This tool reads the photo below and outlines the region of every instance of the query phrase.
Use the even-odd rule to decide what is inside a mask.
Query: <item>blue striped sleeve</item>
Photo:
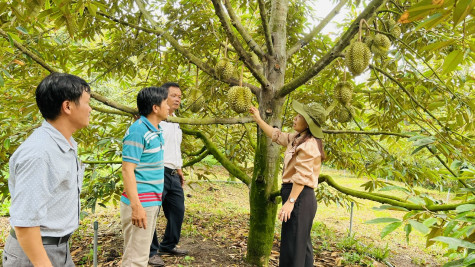
[[[144,150],[144,139],[142,135],[138,132],[131,132],[124,137],[123,142],[122,160],[125,161],[137,164],[137,166],[140,162],[141,157]]]

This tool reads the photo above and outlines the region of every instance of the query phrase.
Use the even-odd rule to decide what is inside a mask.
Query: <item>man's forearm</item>
[[[131,208],[132,207],[141,203],[138,196],[137,185],[135,177],[134,170],[136,165],[131,163],[123,163],[122,173],[123,175],[124,189],[131,204]]]
[[[42,243],[40,228],[39,226],[35,227],[15,227],[15,233],[18,241],[23,250],[29,259],[35,267],[41,267],[46,266],[48,267],[52,266],[51,262]]]

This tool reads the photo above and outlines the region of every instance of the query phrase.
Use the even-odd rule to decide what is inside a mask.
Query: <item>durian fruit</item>
[[[375,55],[382,56],[386,55],[391,45],[391,42],[387,36],[383,34],[376,34],[373,40],[373,43],[371,47],[371,50]]]
[[[338,82],[334,88],[334,97],[344,106],[350,103],[352,99],[353,89],[353,85],[349,82],[346,81],[342,82]]]
[[[252,94],[251,90],[247,87],[239,86],[234,86],[229,89],[228,94],[228,103],[232,110],[233,109],[235,112],[240,113],[247,112],[251,106]]]
[[[355,41],[348,47],[345,58],[346,60],[346,64],[351,73],[356,76],[360,74],[368,67],[371,56],[371,52],[367,45],[360,41]]]
[[[396,23],[393,19],[390,19],[385,23],[389,32],[395,37],[399,37],[401,33],[401,29]]]
[[[188,98],[188,99],[190,102],[190,103],[189,107],[192,112],[196,112],[200,111],[203,107],[205,103],[205,98],[203,95],[202,91],[196,88],[192,88],[190,92]]]
[[[217,63],[215,67],[217,73],[219,77],[220,77],[223,79],[227,79],[231,77],[234,72],[234,68],[232,64],[228,58],[221,58]]]
[[[338,109],[336,113],[336,119],[341,123],[345,123],[350,121],[352,117],[350,112],[344,107],[342,107]]]

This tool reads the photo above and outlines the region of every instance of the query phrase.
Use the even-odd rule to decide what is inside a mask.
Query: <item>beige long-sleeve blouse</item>
[[[286,147],[286,150],[284,154],[284,165],[282,179],[282,183],[294,183],[307,186],[312,188],[316,188],[318,184],[318,179],[321,168],[321,153],[318,147],[317,139],[313,138],[309,139],[297,147],[291,145],[297,136],[297,133],[288,134],[290,133],[281,132],[279,129],[274,129],[272,136],[272,141]]]

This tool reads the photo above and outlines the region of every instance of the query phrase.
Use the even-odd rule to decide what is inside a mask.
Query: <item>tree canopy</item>
[[[248,260],[264,266],[269,252],[269,236],[256,238],[256,232],[270,232],[274,224],[281,149],[267,140],[246,115],[238,115],[229,106],[227,97],[229,86],[248,86],[254,95],[252,100],[269,124],[290,131],[292,111],[288,104],[294,99],[305,103],[318,102],[326,109],[324,129],[327,164],[372,178],[361,191],[349,190],[337,184],[327,175],[320,178],[330,186],[321,186],[317,192],[322,202],[340,199],[367,198],[384,204],[382,208],[405,210],[404,221],[390,221],[386,233],[404,225],[408,237],[413,228],[427,234],[428,245],[436,241],[447,243],[455,254],[457,248],[473,249],[475,238],[474,213],[475,107],[473,62],[475,58],[475,2],[462,0],[384,1],[333,1],[334,9],[324,18],[313,18],[318,1],[289,0],[219,1],[118,0],[114,1],[77,0],[73,1],[45,0],[26,1],[8,0],[0,3],[0,79],[1,92],[0,129],[0,195],[7,197],[8,159],[16,148],[42,121],[33,99],[36,86],[50,71],[66,72],[85,78],[92,86],[93,110],[90,127],[77,134],[81,157],[89,166],[82,194],[88,207],[118,201],[122,188],[120,169],[122,135],[136,116],[135,95],[143,87],[175,80],[181,85],[185,98],[177,117],[169,120],[180,122],[185,133],[183,149],[189,167],[210,154],[235,177],[250,186],[251,208],[251,227]],[[415,184],[455,192],[457,204],[449,204],[414,190]],[[355,44],[361,41],[372,52],[360,75],[353,71]],[[349,15],[337,24],[342,35],[334,39],[321,31],[344,9]],[[349,103],[342,104],[335,87],[343,82],[353,88]],[[214,66],[225,57],[232,64],[230,75],[222,75]],[[403,199],[391,197],[389,190],[401,190],[408,196]],[[474,261],[473,251],[461,261]],[[403,187],[395,186],[392,181],[403,182]],[[388,182],[377,178],[388,178]]]

